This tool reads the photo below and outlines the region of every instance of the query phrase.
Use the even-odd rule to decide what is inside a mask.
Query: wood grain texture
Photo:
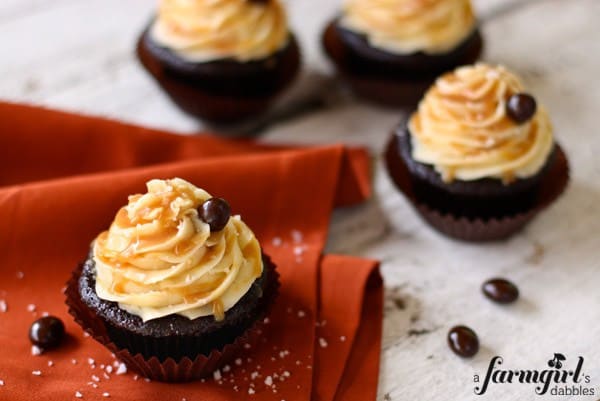
[[[321,53],[318,41],[320,31],[340,6],[336,0],[288,1],[292,24],[301,41],[306,67],[301,80],[273,113],[274,123],[265,124],[264,140],[272,142],[319,143],[344,142],[369,146],[374,153],[375,198],[361,206],[335,212],[327,251],[381,259],[387,287],[379,400],[513,400],[517,399],[594,400],[600,397],[537,397],[530,385],[496,385],[483,398],[473,395],[473,374],[484,374],[492,355],[502,355],[509,366],[541,370],[554,352],[586,357],[585,373],[590,375],[597,392],[600,387],[600,257],[600,179],[600,136],[596,131],[600,100],[600,31],[598,27],[599,0],[476,0],[486,41],[486,60],[505,64],[516,71],[550,111],[557,137],[571,157],[573,181],[567,193],[520,234],[507,241],[488,245],[469,245],[444,238],[425,225],[389,181],[379,156],[392,128],[408,112],[379,109],[351,98],[330,75],[331,69]],[[1,0],[0,5],[0,47],[4,50],[0,63],[0,98],[31,102],[185,132],[200,130],[202,125],[178,111],[139,66],[132,53],[136,36],[151,16],[156,3],[145,0],[52,0]],[[482,351],[472,360],[458,359],[446,346],[446,331],[455,324],[468,324],[480,334]],[[492,276],[505,276],[519,285],[523,298],[513,306],[499,307],[484,299],[478,287]]]

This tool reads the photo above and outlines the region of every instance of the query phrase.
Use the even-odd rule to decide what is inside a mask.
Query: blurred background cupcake
[[[483,40],[477,25],[477,20],[470,0],[346,0],[341,15],[329,24],[323,35],[323,44],[327,54],[335,64],[339,73],[360,97],[388,106],[407,106],[414,105],[437,76],[458,66],[475,62],[482,52]]]
[[[526,214],[550,202],[564,190],[568,176],[566,158],[555,141],[549,116],[545,108],[537,105],[535,98],[526,92],[521,80],[503,67],[484,64],[463,67],[441,76],[428,91],[415,112],[396,131],[393,145],[388,152],[389,171],[398,184],[400,171],[405,168],[409,179],[401,184],[401,189],[411,195],[416,202],[439,214],[466,221],[510,221],[514,216]],[[390,166],[389,159],[396,160],[395,166]],[[451,219],[443,224],[453,224]]]
[[[215,123],[237,123],[263,114],[274,100],[296,77],[300,66],[300,52],[296,39],[289,30],[286,13],[280,0],[161,0],[156,17],[142,34],[137,49],[140,60],[174,102],[187,113]]]

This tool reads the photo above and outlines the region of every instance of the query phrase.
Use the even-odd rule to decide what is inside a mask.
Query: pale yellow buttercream
[[[231,217],[223,230],[211,233],[209,225],[199,218],[197,208],[211,196],[206,192],[181,179],[153,180],[147,183],[148,193],[130,196],[128,204],[119,210],[109,230],[102,233],[96,238],[93,248],[93,256],[97,272],[96,291],[101,299],[118,302],[120,307],[146,321],[173,314],[181,315],[191,319],[212,315],[218,320],[245,295],[255,280],[262,274],[263,266],[260,246],[253,233],[238,216]]]
[[[552,128],[547,112],[543,107],[538,107],[537,112],[529,121],[519,124],[510,118],[506,110],[507,101],[513,94],[522,93],[525,88],[518,78],[503,67],[478,64],[460,68],[439,78],[426,94],[415,113],[411,117],[409,124],[413,146],[412,156],[417,161],[434,166],[447,182],[457,179],[467,181],[488,177],[501,179],[507,183],[517,178],[526,178],[537,174],[543,167],[553,148],[554,142]]]
[[[172,50],[186,60],[193,62],[205,62],[214,60],[231,58],[242,62],[266,58],[281,49],[287,44],[289,37],[286,13],[279,0],[271,0],[264,2],[254,2],[246,0],[161,0],[157,17],[151,29],[152,38],[157,43]]]
[[[472,33],[476,26],[476,20],[470,0],[346,0],[341,25],[349,29],[366,35],[372,46],[394,54],[409,54],[421,51],[428,54],[437,54],[450,52],[458,46]]]

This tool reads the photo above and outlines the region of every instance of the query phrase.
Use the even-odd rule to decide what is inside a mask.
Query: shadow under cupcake
[[[569,179],[568,161],[561,147],[555,142],[549,117],[545,109],[537,106],[536,100],[524,91],[524,87],[518,78],[502,67],[478,64],[460,68],[439,78],[429,90],[410,119],[397,127],[386,152],[386,162],[390,176],[427,222],[448,236],[470,241],[485,241],[506,238],[522,228],[540,211],[554,201],[565,189]]]

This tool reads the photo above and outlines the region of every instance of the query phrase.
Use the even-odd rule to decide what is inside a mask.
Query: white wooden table
[[[522,75],[531,89],[551,112],[557,137],[569,153],[573,172],[572,183],[566,195],[520,234],[505,242],[486,245],[471,245],[446,239],[425,225],[392,186],[378,156],[376,160],[375,198],[363,206],[336,212],[331,229],[328,251],[380,258],[387,288],[379,400],[459,400],[600,399],[600,218],[600,129],[600,0],[478,0],[477,4],[486,38],[486,60],[504,63]],[[1,0],[0,7],[0,98],[30,102],[184,132],[199,130],[200,125],[173,106],[134,59],[133,48],[138,33],[151,16],[155,3],[147,0]],[[291,99],[294,104],[320,99],[325,106],[268,127],[263,139],[274,142],[322,143],[343,142],[368,145],[379,156],[391,128],[402,118],[402,112],[377,109],[339,93],[329,77],[330,69],[320,50],[318,37],[325,22],[337,12],[337,0],[289,0],[292,24],[302,43],[306,70]],[[596,397],[535,396],[533,384],[493,385],[484,397],[474,396],[473,374],[484,375],[492,355],[502,355],[507,368],[542,369],[555,352],[564,353],[570,362],[580,355],[585,357],[584,369],[597,393]],[[473,360],[462,360],[451,353],[446,345],[447,328],[462,322],[478,331],[483,348]],[[504,276],[519,284],[523,298],[513,306],[500,307],[485,300],[478,289],[483,281],[494,276]]]

